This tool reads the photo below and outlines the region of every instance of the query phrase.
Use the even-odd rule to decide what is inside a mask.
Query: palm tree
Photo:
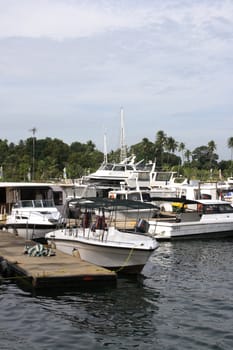
[[[232,149],[231,150],[231,178],[232,176],[232,168],[233,154],[233,137],[230,137],[227,142],[228,148]]]
[[[160,158],[160,162],[162,166],[163,164],[163,158],[164,148],[166,143],[166,139],[167,137],[163,130],[159,130],[156,135],[155,148],[156,153]]]
[[[213,156],[214,152],[216,149],[216,145],[214,141],[212,140],[208,142],[208,148],[210,155],[210,169],[212,169],[213,160]]]
[[[176,151],[177,147],[177,143],[173,137],[169,137],[166,139],[165,146],[166,150],[169,152],[170,152],[174,153]],[[169,154],[167,155],[167,159],[168,161]]]
[[[190,162],[190,158],[192,154],[192,152],[191,151],[187,149],[184,154],[185,157],[188,163]]]
[[[178,147],[178,151],[181,152],[181,166],[183,164],[184,160],[184,156],[185,144],[182,142],[180,142]]]

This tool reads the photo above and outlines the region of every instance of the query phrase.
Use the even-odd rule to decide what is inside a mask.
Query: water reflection
[[[117,288],[103,292],[87,292],[77,293],[73,295],[65,295],[55,298],[57,299],[38,298],[38,301],[42,307],[53,312],[57,317],[71,322],[72,326],[80,330],[87,331],[93,335],[99,342],[103,342],[103,334],[105,341],[109,344],[119,343],[119,338],[124,339],[125,345],[129,344],[141,342],[141,337],[150,337],[151,344],[151,333],[156,334],[156,326],[152,321],[159,307],[158,299],[159,295],[142,286],[137,280],[119,279]],[[56,308],[51,308],[51,304],[55,304]]]
[[[140,279],[120,278],[117,282],[117,286],[113,288],[103,288],[66,292],[60,295],[40,295],[34,296],[29,293],[24,293],[16,285],[4,281],[0,286],[1,309],[0,320],[0,332],[2,349],[11,349],[64,349],[147,349],[180,350],[184,349],[207,350],[214,349],[231,350],[233,345],[232,327],[233,299],[233,284],[232,280],[233,268],[233,240],[212,241],[164,242],[151,258],[146,266]]]

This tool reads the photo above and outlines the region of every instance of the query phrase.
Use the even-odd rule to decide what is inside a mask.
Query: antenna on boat
[[[121,106],[121,132],[120,145],[121,149],[120,154],[120,162],[122,162],[126,159],[127,155],[127,150],[125,142],[125,137],[124,122],[124,118],[123,109]]]

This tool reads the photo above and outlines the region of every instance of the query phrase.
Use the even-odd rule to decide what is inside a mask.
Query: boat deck
[[[55,256],[31,256],[24,253],[25,241],[24,239],[6,231],[0,231],[0,271],[3,276],[12,277],[18,282],[21,282],[30,289],[37,290],[54,290],[54,291],[65,288],[71,288],[88,287],[93,285],[110,284],[116,283],[116,273],[106,269],[81,260],[78,254],[72,256],[55,249]],[[31,242],[31,246],[37,243]]]

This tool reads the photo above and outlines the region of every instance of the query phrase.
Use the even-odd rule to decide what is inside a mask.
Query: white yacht
[[[170,217],[167,214],[167,218],[157,219],[149,221],[149,233],[151,234],[159,240],[205,238],[219,238],[233,236],[233,208],[228,202],[220,200],[202,199],[196,201],[192,200],[183,200],[176,198],[175,197],[174,202],[178,202],[181,204],[176,213],[172,213]]]
[[[22,237],[26,239],[36,239],[44,237],[46,233],[57,228],[62,222],[62,217],[59,211],[54,204],[53,200],[41,200],[21,200],[16,202],[12,207],[11,214],[7,216],[6,223],[6,227],[9,232],[15,233]]]
[[[126,181],[129,176],[136,171],[137,164],[135,164],[135,156],[132,156],[127,158],[123,161],[119,163],[103,163],[97,171],[86,176],[84,180],[89,183],[103,186],[107,186],[120,187],[120,183],[123,181]]]

